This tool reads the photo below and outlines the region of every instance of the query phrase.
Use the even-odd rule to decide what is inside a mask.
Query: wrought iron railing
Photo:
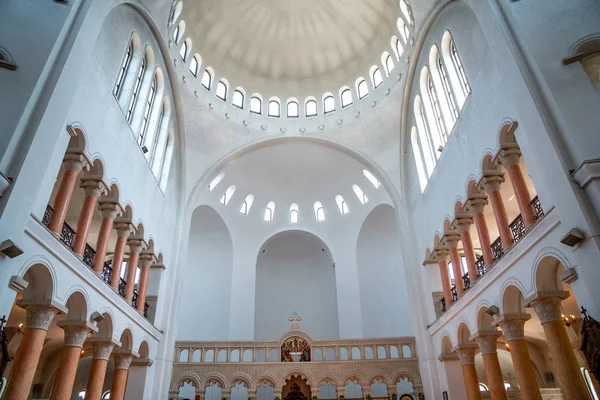
[[[132,306],[137,309],[138,291],[134,289],[132,297]]]
[[[457,291],[456,289],[456,285],[452,285],[451,290],[452,298],[453,302],[456,302],[458,299]]]
[[[513,245],[517,243],[527,234],[527,231],[521,214],[519,214],[510,225],[510,229],[513,241]],[[494,262],[499,261],[504,255],[504,250],[500,236],[490,245],[493,255]],[[533,209],[536,221],[539,221],[545,214],[538,196],[535,196],[530,203]],[[483,255],[476,260],[476,266],[480,278],[487,272]],[[462,277],[465,289],[469,289],[471,287],[471,283],[468,272]],[[453,302],[457,301],[456,288],[454,284],[452,287],[452,294]],[[445,312],[447,308],[445,303],[445,299],[440,300],[442,312]]]
[[[59,239],[66,247],[72,250],[76,233],[65,221]],[[90,268],[93,268],[94,260],[96,253],[94,249],[88,244],[86,244],[82,258],[83,262]],[[111,266],[107,261],[104,264],[102,273],[100,277],[105,283],[110,284],[112,273],[113,271]],[[47,205],[42,220],[42,224],[47,227],[49,226],[50,220],[54,210],[50,205]],[[120,277],[118,291],[121,296],[125,298],[125,290],[127,283],[123,278]],[[147,318],[149,305],[145,302],[144,313],[144,317]],[[136,304],[138,295],[136,291],[134,291],[135,301]],[[136,309],[136,305],[132,306]]]

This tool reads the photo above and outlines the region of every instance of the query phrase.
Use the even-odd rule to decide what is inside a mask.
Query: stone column
[[[125,390],[127,385],[127,381],[130,365],[135,355],[129,352],[120,351],[116,352],[113,352],[113,357],[115,364],[115,368],[112,380],[111,391],[111,400],[123,400],[125,395]]]
[[[179,390],[180,389],[170,389],[169,392],[169,400],[178,400]]]
[[[312,400],[312,398],[317,397],[318,399],[319,393],[319,387],[315,387],[317,388],[311,386],[311,399],[309,400]],[[250,395],[247,396],[250,397]]]
[[[113,227],[113,223],[118,213],[118,206],[116,202],[101,202],[99,207],[102,212],[103,217],[96,245],[96,251],[93,268],[97,275],[101,275],[103,270],[111,232]]]
[[[467,207],[472,214],[475,222],[479,240],[483,255],[484,261],[486,266],[491,266],[494,262],[493,253],[491,249],[491,242],[489,234],[489,231],[485,217],[483,213],[485,205],[489,203],[485,196],[481,196],[479,197],[468,199]]]
[[[93,340],[93,356],[91,368],[86,389],[85,400],[100,400],[101,398],[108,362],[111,354],[116,344],[114,341]]]
[[[221,391],[221,396],[227,398],[225,399],[230,399],[231,397],[231,389],[227,388],[223,388]]]
[[[505,180],[503,173],[487,171],[487,175],[483,176],[483,182],[485,190],[490,200],[493,209],[496,222],[499,231],[503,249],[506,251],[512,247],[513,241],[510,229],[510,224],[503,200],[500,193],[500,186]]]
[[[63,225],[79,173],[80,173],[85,165],[85,162],[81,154],[67,153],[63,161],[64,171],[61,182],[54,201],[54,210],[50,219],[48,229],[58,235],[61,234]]]
[[[459,235],[445,235],[445,241],[449,251],[451,259],[454,276],[455,286],[457,291],[457,295],[460,296],[464,293],[465,289],[464,282],[462,278],[463,274],[462,270],[461,261],[457,246],[458,246]]]
[[[2,400],[24,400],[28,399],[30,390],[37,367],[48,329],[55,316],[60,311],[54,305],[23,305],[26,309],[26,322],[23,336],[15,357],[12,363],[12,372],[9,378],[5,394]]]
[[[508,399],[500,366],[497,353],[497,339],[502,333],[495,331],[488,332],[480,331],[478,335],[473,338],[479,347],[483,359],[488,385],[492,400],[506,400]]]
[[[501,316],[494,321],[495,324],[500,326],[506,338],[515,370],[521,394],[524,400],[543,400],[536,379],[532,362],[527,348],[527,344],[524,335],[524,323],[532,317],[528,314],[522,314],[520,315],[507,315]]]
[[[369,385],[364,385],[362,388],[363,394],[363,398],[366,398],[367,396],[371,396],[371,386]]]
[[[131,302],[133,295],[135,284],[135,277],[138,266],[140,252],[142,251],[142,239],[137,237],[130,237],[127,243],[130,248],[129,261],[127,265],[126,281],[127,283],[124,297],[127,301]]]
[[[519,163],[521,153],[518,147],[503,148],[500,154],[500,160],[507,170],[519,208],[525,226],[529,226],[535,223],[535,219],[533,209],[530,203],[532,200]]]
[[[478,345],[472,344],[460,345],[454,349],[458,356],[461,364],[466,391],[468,400],[481,400],[481,396],[479,388],[479,382],[475,366],[474,356]]]
[[[126,244],[131,232],[131,226],[129,222],[119,222],[114,224],[117,231],[118,239],[115,248],[112,264],[112,273],[110,285],[114,291],[118,293],[119,284],[120,280],[120,272],[124,257],[125,249]]]
[[[256,397],[256,389],[248,389],[248,399],[255,399]],[[318,396],[318,392],[317,390],[317,394]],[[196,400],[200,400],[202,399],[198,399]]]
[[[397,392],[397,384],[389,384],[391,385],[387,385],[388,397],[390,397],[395,394],[396,396],[400,396],[399,395]]]
[[[154,259],[154,258],[152,253],[142,253],[142,256],[140,258],[141,266],[140,281],[139,279],[138,290],[137,309],[142,315],[144,312],[145,302],[146,298],[148,282],[150,267]],[[242,352],[239,356],[243,357]]]
[[[195,400],[204,400],[205,396],[204,391],[201,389],[196,389],[195,392]],[[250,399],[250,388],[248,391],[248,399]],[[255,397],[256,393],[255,389],[254,391],[254,396],[252,397]]]
[[[550,296],[538,295],[534,300],[529,303],[534,309],[539,318],[545,333],[549,350],[553,360],[554,368],[559,379],[564,396],[568,400],[589,400],[590,398],[588,390],[582,375],[574,352],[569,339],[562,317],[561,303],[563,299],[568,298],[569,292],[552,293]]]
[[[445,302],[446,302],[446,307],[449,308],[453,301],[452,297],[451,288],[451,284],[448,270],[447,259],[447,253],[437,252],[436,257],[439,261],[438,265],[439,265],[442,284]]]
[[[89,231],[96,207],[97,201],[100,196],[103,189],[100,179],[95,179],[87,178],[82,181],[80,186],[84,189],[85,193],[84,203],[81,210],[77,225],[73,248],[73,252],[79,255],[83,255],[87,241]]]
[[[458,229],[463,247],[464,252],[469,274],[469,279],[472,286],[479,277],[479,273],[477,269],[476,262],[471,235],[470,234],[470,227],[473,222],[473,218],[467,216],[463,216],[458,218]]]
[[[278,399],[277,398],[281,399],[282,393],[282,388],[274,388],[274,399]],[[268,358],[268,352],[267,354],[267,360]]]
[[[64,330],[64,342],[61,350],[60,359],[55,378],[50,400],[70,400],[72,392],[82,347],[90,332],[98,331],[96,327],[88,323],[84,322],[60,321],[57,325]]]

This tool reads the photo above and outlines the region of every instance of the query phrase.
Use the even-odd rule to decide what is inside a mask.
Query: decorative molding
[[[493,320],[493,324],[500,327],[505,336],[507,341],[517,340],[524,339],[524,323],[532,317],[528,314],[518,314],[516,315],[503,315]]]
[[[16,276],[12,276],[9,282],[9,287],[19,293],[23,291],[27,288],[29,283],[24,279],[20,277],[15,275]]]
[[[574,269],[576,268],[567,268],[559,277],[561,281],[567,284],[570,284],[574,282],[578,279],[578,275],[576,270]]]

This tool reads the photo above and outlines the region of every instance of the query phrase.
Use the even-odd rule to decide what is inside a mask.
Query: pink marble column
[[[97,201],[100,196],[103,189],[101,181],[98,179],[83,179],[81,185],[85,192],[85,196],[84,203],[81,210],[77,226],[73,248],[73,252],[79,255],[83,255],[87,241],[89,231],[96,207]]]
[[[468,200],[468,206],[469,210],[473,215],[484,260],[485,265],[488,266],[492,265],[494,261],[493,253],[491,249],[491,242],[489,234],[489,231],[485,217],[483,213],[485,205],[488,204],[487,198],[484,196],[482,197],[473,198]]]
[[[445,243],[449,250],[450,257],[452,262],[452,266],[454,277],[455,286],[457,291],[457,295],[460,296],[464,293],[465,289],[464,282],[462,278],[463,274],[461,266],[461,261],[457,246],[458,244],[459,235],[451,235],[445,236]]]
[[[139,279],[138,290],[137,309],[142,315],[144,312],[145,302],[146,298],[149,275],[150,268],[154,259],[153,253],[143,253],[140,258],[141,268],[140,281]]]
[[[436,253],[435,257],[438,261],[438,266],[439,264],[441,278],[444,297],[446,304],[446,306],[448,309],[453,302],[451,290],[451,283],[449,274],[448,270],[447,259],[447,253],[436,249]]]
[[[518,148],[510,148],[501,150],[500,159],[501,163],[505,166],[509,175],[513,189],[525,227],[535,223],[533,208],[530,203],[532,199],[519,163],[521,153]]]
[[[513,241],[510,229],[510,224],[503,200],[500,193],[500,186],[505,180],[502,173],[493,173],[495,174],[490,174],[483,177],[484,188],[487,193],[493,209],[495,218],[500,235],[502,246],[505,251],[511,248],[513,244]]]
[[[131,302],[133,295],[135,284],[135,277],[138,266],[139,259],[140,253],[142,250],[142,240],[139,238],[129,237],[128,244],[130,248],[130,252],[129,261],[127,265],[126,281],[127,283],[125,293],[125,299],[130,302]]]
[[[106,372],[110,356],[115,346],[115,343],[111,341],[107,341],[95,340],[93,343],[93,358],[86,388],[85,400],[100,400],[102,395],[103,386],[105,380]]]
[[[97,240],[96,249],[96,256],[95,254],[93,269],[98,275],[102,274],[111,233],[113,228],[113,224],[118,212],[118,205],[114,202],[101,202],[99,207],[102,212],[103,218]]]
[[[134,354],[125,352],[113,352],[113,356],[115,364],[115,369],[113,375],[111,389],[111,400],[124,400],[125,393],[130,365],[134,357]]]
[[[460,234],[462,244],[468,269],[470,282],[472,284],[478,279],[479,275],[476,264],[475,253],[474,255],[473,245],[470,233],[470,227],[473,222],[473,218],[466,216],[458,218],[458,230]]]
[[[110,286],[117,292],[119,287],[120,275],[122,265],[124,257],[125,249],[126,244],[131,232],[131,227],[130,223],[126,222],[120,222],[115,224],[115,228],[117,229],[117,234],[118,236],[113,258],[112,265],[112,274]]]
[[[50,219],[48,229],[56,234],[60,235],[62,231],[63,226],[74,189],[79,175],[85,165],[85,163],[82,156],[68,153],[63,161],[64,171],[60,185],[54,201],[53,212]]]

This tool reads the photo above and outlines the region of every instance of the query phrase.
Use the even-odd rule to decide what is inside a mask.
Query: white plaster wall
[[[327,246],[317,237],[305,232],[295,231],[288,231],[281,233],[270,239],[262,248],[258,256],[256,268],[256,293],[254,335],[254,340],[275,340],[289,330],[290,324],[288,319],[295,310],[300,316],[302,330],[315,339],[339,339],[336,287],[334,261]]]
[[[381,337],[410,336],[414,335],[409,297],[407,291],[405,275],[401,261],[400,240],[395,218],[395,211],[390,205],[379,205],[368,215],[359,233],[356,246],[358,277],[360,291],[363,331],[364,337]]]

